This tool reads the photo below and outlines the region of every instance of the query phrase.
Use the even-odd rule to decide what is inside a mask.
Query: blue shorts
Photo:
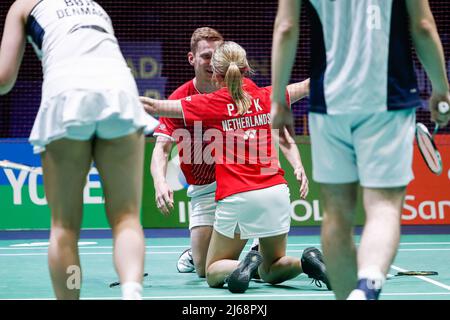
[[[66,130],[66,134],[64,138],[76,140],[85,141],[90,139],[94,136],[98,137],[102,139],[113,139],[121,137],[128,135],[137,131],[139,129],[130,121],[125,121],[117,116],[110,116],[112,117],[94,123],[73,125],[74,126],[67,126]]]
[[[309,127],[311,139],[313,170],[313,180],[319,183],[335,184],[350,183],[359,181],[361,186],[374,188],[405,187],[413,178],[412,164],[413,154],[413,144],[415,125],[415,109],[408,109],[404,110],[365,114],[333,115],[314,113],[309,113]]]

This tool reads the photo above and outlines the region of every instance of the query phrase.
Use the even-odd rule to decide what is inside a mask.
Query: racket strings
[[[425,162],[431,171],[436,174],[440,175],[442,171],[442,160],[439,152],[434,142],[433,138],[430,134],[426,126],[421,123],[416,123],[416,139],[419,150]]]
[[[421,149],[423,152],[424,157],[426,158],[425,160],[427,163],[432,165],[436,171],[439,165],[439,161],[436,155],[435,150],[431,142],[427,136],[423,135],[419,135],[418,144]]]

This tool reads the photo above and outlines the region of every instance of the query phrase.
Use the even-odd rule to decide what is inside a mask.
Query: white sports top
[[[404,109],[420,106],[420,99],[412,59],[409,27],[409,19],[404,1],[384,0],[308,0],[306,4],[311,25],[311,90],[310,99],[312,112],[332,114],[367,113]]]
[[[135,92],[135,88],[128,86],[122,87],[124,78],[129,80],[131,73],[121,52],[109,16],[99,4],[91,0],[42,0],[36,4],[29,15],[26,28],[29,42],[31,43],[42,63],[44,77],[43,94],[49,96],[54,96],[67,89],[90,89],[119,88],[127,91],[131,90]],[[72,74],[69,80],[67,74]]]
[[[93,124],[109,118],[118,118],[131,127],[138,129],[143,128],[146,134],[151,133],[159,122],[146,113],[139,101],[137,85],[119,47],[109,16],[94,0],[42,0],[37,3],[30,13],[27,21],[26,30],[28,38],[42,62],[43,71],[42,100],[29,140],[34,146],[35,153],[42,152],[48,143],[66,136],[70,126]]]

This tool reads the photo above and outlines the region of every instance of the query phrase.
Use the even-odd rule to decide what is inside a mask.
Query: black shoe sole
[[[235,293],[244,293],[248,289],[250,280],[257,274],[258,267],[262,262],[262,257],[259,255],[250,255],[248,254],[245,258],[241,265],[228,276],[227,281],[228,288],[230,292]],[[250,260],[254,257],[257,257],[258,261],[256,268],[252,270],[248,270],[248,272],[243,273],[243,270],[247,269],[251,263],[254,262]]]
[[[228,288],[230,292],[235,293],[243,293],[248,289],[249,285],[250,279],[242,279],[240,269],[236,269],[236,270],[232,272],[228,278]]]

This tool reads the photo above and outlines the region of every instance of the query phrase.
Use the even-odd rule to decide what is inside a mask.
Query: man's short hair
[[[203,40],[214,41],[224,41],[224,39],[222,35],[216,30],[212,28],[208,27],[200,27],[195,30],[192,35],[190,45],[191,52],[195,53],[197,49],[197,45],[199,41]]]

